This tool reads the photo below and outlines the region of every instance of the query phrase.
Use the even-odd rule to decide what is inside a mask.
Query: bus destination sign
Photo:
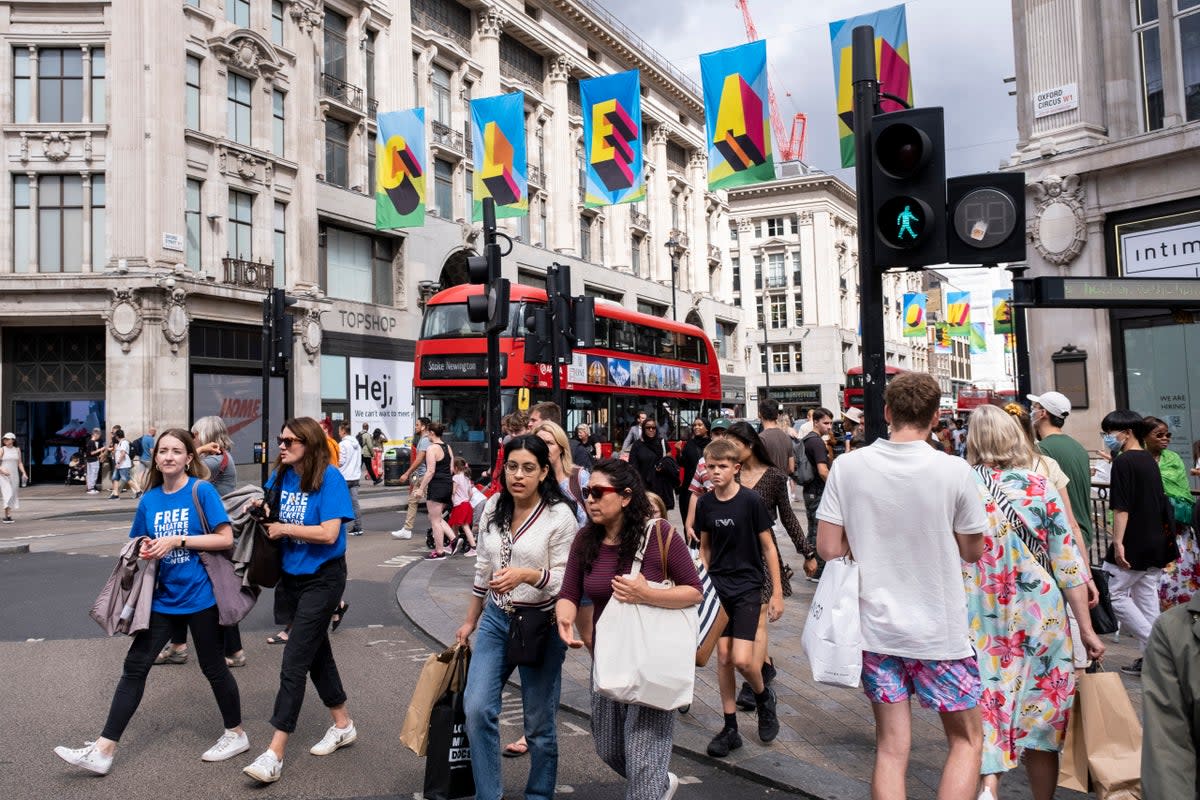
[[[487,379],[487,357],[483,354],[463,354],[461,355],[426,355],[421,358],[420,374],[422,379],[435,380]],[[505,377],[506,369],[506,359],[502,358],[500,362],[501,379]]]

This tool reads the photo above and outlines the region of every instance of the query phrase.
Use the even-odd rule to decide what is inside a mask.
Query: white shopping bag
[[[813,599],[802,636],[802,645],[810,662],[815,682],[854,688],[860,686],[862,667],[862,640],[859,611],[859,567],[849,556],[827,561]]]

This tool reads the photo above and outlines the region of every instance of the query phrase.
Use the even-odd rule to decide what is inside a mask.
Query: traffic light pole
[[[867,444],[887,435],[883,411],[883,394],[886,382],[882,272],[875,268],[875,235],[874,202],[871,173],[872,156],[871,121],[878,109],[879,92],[875,56],[874,29],[870,26],[859,26],[852,31],[853,124],[855,142],[860,300],[863,358],[865,434]]]
[[[1027,395],[1032,392],[1031,386],[1030,365],[1028,346],[1026,307],[1022,305],[1009,304],[1013,320],[1014,348],[1014,361],[1015,371],[1014,382],[1017,394],[1017,402],[1025,403]],[[1020,264],[1007,267],[1013,278],[1014,287],[1028,269],[1028,265]]]
[[[272,325],[273,314],[272,303],[272,293],[268,290],[262,304],[262,379],[260,412],[261,416],[261,452],[260,457],[261,481],[264,486],[268,479],[269,465],[269,457],[270,421],[269,417],[270,397],[271,356],[273,348]]]
[[[565,415],[565,404],[561,386],[560,363],[561,352],[559,331],[564,322],[560,317],[559,297],[564,288],[560,283],[561,275],[559,265],[553,264],[547,269],[547,307],[549,311],[550,337],[550,355],[552,400]],[[570,287],[568,286],[565,293],[569,294]]]

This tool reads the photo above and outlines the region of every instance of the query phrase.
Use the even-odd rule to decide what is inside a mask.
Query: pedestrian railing
[[[1095,567],[1102,565],[1111,537],[1111,525],[1109,501],[1109,483],[1091,483],[1091,517],[1094,533],[1089,555],[1090,562]]]

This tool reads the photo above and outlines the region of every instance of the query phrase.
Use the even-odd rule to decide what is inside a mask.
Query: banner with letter
[[[472,136],[474,144],[473,199],[472,219],[479,222],[483,217],[483,198],[490,197],[495,201],[496,218],[520,217],[528,214],[528,175],[524,109],[525,96],[522,91],[508,94],[470,100]]]
[[[934,352],[938,354],[951,354],[953,351],[949,329],[949,323],[942,321],[935,323],[935,331]]]
[[[968,337],[969,333],[970,315],[970,292],[946,292],[946,319],[949,325],[950,336]]]
[[[903,297],[903,337],[918,337],[926,335],[926,317],[927,295],[923,293],[905,293]]]
[[[709,188],[714,190],[773,180],[775,178],[769,113],[766,42],[759,40],[739,46],[700,55],[706,124]]]
[[[1004,334],[1004,352],[1007,356],[1013,354],[1015,347],[1015,333]]]
[[[971,355],[979,355],[987,352],[987,346],[985,324],[984,322],[971,322],[970,327],[969,342]]]
[[[995,334],[1008,334],[1013,332],[1012,305],[1012,289],[993,290],[992,299],[992,308],[993,326]]]
[[[373,431],[377,427],[384,431],[389,441],[413,436],[413,398],[414,362],[349,357],[349,371],[350,419],[352,433],[357,434],[365,421]]]
[[[847,168],[855,165],[855,151],[853,131],[852,50],[852,32],[855,27],[869,25],[874,27],[877,71],[880,91],[905,99],[910,107],[914,104],[905,11],[905,6],[901,4],[872,13],[829,23],[833,62],[839,138],[842,167]],[[884,112],[899,110],[900,106],[891,100],[883,99],[880,106]]]
[[[646,192],[643,176],[642,122],[639,70],[631,71],[579,81],[583,117],[586,185],[585,206],[592,208],[645,200]]]
[[[376,229],[381,230],[424,226],[426,212],[426,175],[425,108],[415,108],[407,110],[383,113],[377,116],[378,133],[376,148],[375,196],[376,200]]]

